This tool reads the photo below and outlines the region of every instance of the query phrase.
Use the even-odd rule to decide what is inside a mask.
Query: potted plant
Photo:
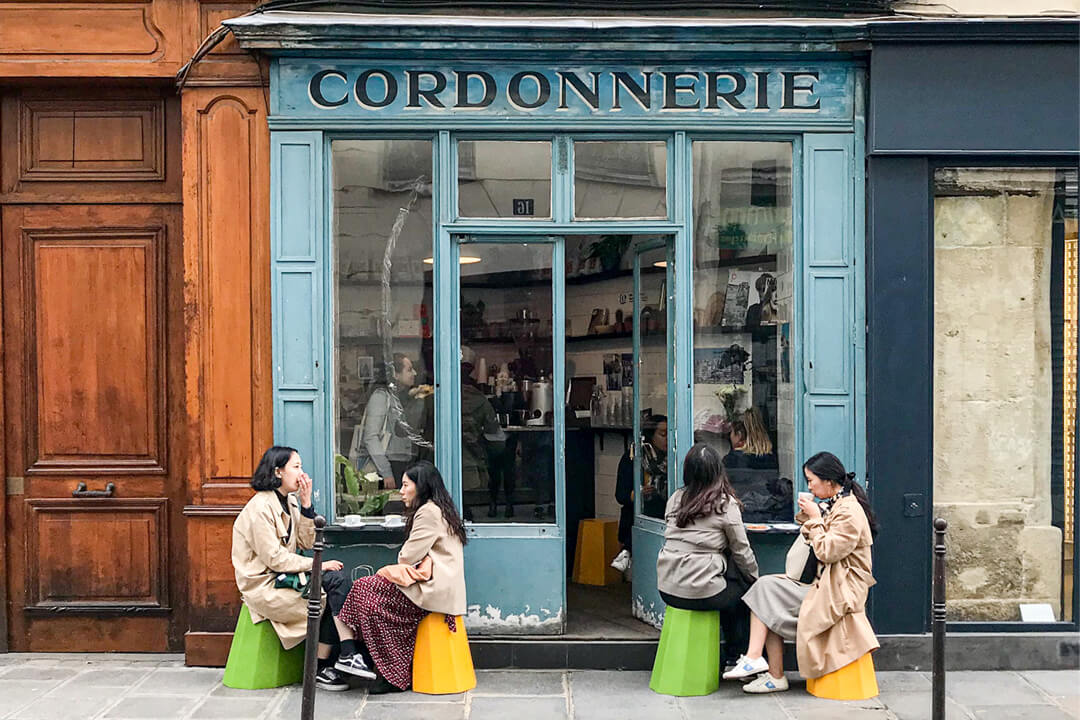
[[[603,235],[596,241],[590,244],[585,252],[584,257],[587,260],[595,258],[599,260],[602,268],[605,272],[610,272],[619,268],[624,253],[629,246],[631,235],[615,234],[617,235]]]
[[[740,223],[732,222],[725,224],[718,224],[715,228],[715,246],[718,250],[718,259],[723,260],[735,257],[736,251],[746,248],[748,240],[747,233]]]
[[[381,479],[375,471],[362,475],[344,455],[334,454],[334,472],[337,483],[337,512],[339,516],[354,514],[366,516],[375,515],[381,512],[390,498],[392,491],[381,489]]]

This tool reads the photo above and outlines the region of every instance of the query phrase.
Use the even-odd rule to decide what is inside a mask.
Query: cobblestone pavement
[[[925,672],[878,672],[881,697],[862,702],[835,702],[813,698],[793,673],[790,691],[760,698],[743,694],[738,683],[725,682],[717,693],[702,698],[674,698],[651,693],[648,672],[507,670],[478,672],[478,688],[464,695],[436,697],[407,693],[369,697],[361,688],[343,693],[318,692],[315,717],[324,720],[359,718],[370,720],[559,720],[625,720],[632,717],[653,720],[915,720],[930,717],[931,680]],[[299,719],[300,686],[261,691],[238,691],[222,686],[222,669],[185,668],[179,655],[31,655],[0,655],[0,718],[26,720],[164,719],[168,718]],[[1080,671],[1040,672],[956,672],[948,675],[948,720],[1077,720],[1080,716]]]

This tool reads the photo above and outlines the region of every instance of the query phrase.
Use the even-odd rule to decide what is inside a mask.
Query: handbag
[[[301,597],[307,598],[310,588],[310,577],[308,573],[301,572],[297,573],[279,573],[275,578],[274,585],[275,589],[291,589],[300,592]]]
[[[785,564],[785,575],[789,578],[802,584],[809,584],[816,580],[818,560],[811,545],[799,533],[787,552]]]

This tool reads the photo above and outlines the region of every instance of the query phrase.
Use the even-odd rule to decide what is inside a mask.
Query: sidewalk
[[[433,697],[409,693],[369,697],[362,691],[316,694],[316,717],[322,720],[361,718],[368,720],[556,720],[563,717],[584,720],[837,720],[916,720],[930,717],[930,681],[927,673],[878,672],[881,696],[871,701],[846,703],[821,700],[808,695],[802,682],[795,680],[789,692],[757,698],[743,694],[738,683],[724,683],[719,691],[707,697],[678,699],[654,694],[648,688],[648,672],[510,670],[478,672],[477,690],[459,696]],[[298,719],[301,695],[299,686],[265,691],[238,691],[221,686],[221,669],[187,668],[177,655],[9,655],[0,655],[0,718],[26,720],[94,720],[108,718],[155,720],[165,718]],[[1080,671],[1046,672],[956,672],[949,675],[949,720],[1074,720],[1080,717]]]

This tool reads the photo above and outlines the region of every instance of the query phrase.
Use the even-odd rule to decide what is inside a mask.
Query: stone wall
[[[1060,618],[1062,536],[1051,523],[1050,480],[1052,413],[1050,270],[1054,170],[977,169],[938,171],[935,205],[935,280],[934,491],[935,513],[949,520],[947,597],[950,620],[1020,620],[1019,603],[1049,603]]]

